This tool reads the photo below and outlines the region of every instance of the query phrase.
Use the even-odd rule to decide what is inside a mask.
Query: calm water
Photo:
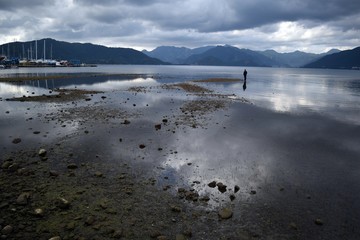
[[[360,123],[360,71],[341,70],[305,69],[275,68],[262,68],[248,67],[248,73],[247,91],[243,91],[242,83],[216,83],[202,84],[207,87],[218,92],[231,94],[235,94],[240,97],[244,97],[256,105],[276,111],[299,114],[313,112],[319,113],[343,121],[347,121],[358,124]],[[101,65],[95,68],[24,68],[4,70],[0,70],[0,77],[19,76],[50,76],[48,81],[28,81],[24,83],[0,83],[0,95],[3,99],[11,97],[35,94],[48,94],[48,88],[74,88],[100,90],[106,91],[113,90],[124,90],[132,86],[152,86],[167,83],[188,81],[209,78],[242,78],[243,68],[239,67],[188,66],[153,66],[111,65]],[[73,73],[103,73],[126,74],[143,74],[147,76],[143,78],[119,77],[102,77],[87,79],[79,79],[51,80],[51,75]],[[4,105],[0,109],[4,111]]]
[[[76,157],[88,161],[99,161],[93,156],[101,156],[101,161],[110,164],[123,164],[124,159],[139,167],[132,170],[141,176],[147,176],[155,172],[160,187],[171,183],[175,192],[177,186],[193,187],[202,195],[211,195],[210,206],[231,205],[234,209],[234,219],[253,219],[256,223],[262,220],[287,230],[290,222],[296,222],[305,239],[336,239],[359,239],[360,209],[360,157],[360,71],[303,69],[259,68],[247,68],[248,76],[247,89],[243,91],[243,83],[202,83],[200,84],[219,93],[234,94],[239,98],[245,97],[256,106],[235,101],[227,110],[220,110],[203,118],[199,116],[200,121],[205,123],[204,127],[194,128],[175,124],[185,101],[197,96],[187,96],[181,91],[159,91],[156,87],[151,91],[136,94],[125,90],[132,86],[158,86],[162,84],[209,78],[242,78],[243,68],[234,67],[182,66],[100,66],[96,68],[55,68],[0,70],[0,77],[32,75],[49,76],[48,81],[29,81],[22,83],[0,83],[0,141],[3,154],[28,148],[38,148],[55,141],[65,149],[74,149]],[[58,87],[99,90],[106,92],[93,96],[91,101],[79,101],[72,103],[48,103],[16,102],[4,100],[15,96],[49,94],[49,89]],[[85,72],[139,74],[143,77],[115,76],[52,80],[50,75]],[[230,202],[229,192],[222,194],[216,189],[210,189],[206,184],[213,180],[220,181],[232,189],[235,184],[241,187],[234,201]],[[73,116],[67,120],[65,114],[71,115],[70,110],[80,108],[101,113],[95,122],[91,118],[98,115]],[[135,114],[130,125],[121,124],[122,117],[111,118],[107,115],[116,115],[116,110],[125,110]],[[154,129],[154,125],[162,122],[163,117],[170,119],[159,132]],[[315,218],[321,218],[326,223],[320,227],[313,223]],[[19,137],[23,140],[20,144],[13,144],[12,140]],[[146,149],[139,150],[140,143],[146,144]],[[257,190],[256,195],[251,195],[249,190]],[[194,186],[194,180],[201,183]]]

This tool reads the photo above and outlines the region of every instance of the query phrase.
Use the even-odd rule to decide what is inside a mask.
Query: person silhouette
[[[243,73],[244,79],[245,82],[247,79],[247,70],[245,68]]]

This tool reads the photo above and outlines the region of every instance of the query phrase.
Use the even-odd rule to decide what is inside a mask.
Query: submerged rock
[[[209,183],[208,186],[212,188],[215,188],[216,186],[216,181],[213,181]]]
[[[17,144],[21,142],[21,138],[17,138],[13,139],[12,143]]]
[[[228,219],[232,217],[233,215],[233,211],[229,208],[224,208],[220,210],[219,210],[218,214],[221,219]]]
[[[226,192],[226,190],[227,186],[220,182],[218,183],[217,184],[218,190],[222,193]]]

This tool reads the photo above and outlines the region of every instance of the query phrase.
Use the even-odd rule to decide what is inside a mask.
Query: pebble
[[[61,237],[59,236],[55,236],[53,237],[52,237],[48,240],[61,240]]]
[[[101,171],[96,171],[98,172],[95,172],[95,176],[101,178],[99,177],[103,177],[103,173],[99,172]]]
[[[237,185],[235,185],[234,190],[235,194],[236,193],[240,190],[240,187]]]
[[[186,240],[186,237],[182,234],[177,234],[175,238],[177,240]]]
[[[79,167],[74,163],[72,163],[68,165],[67,168],[70,169],[76,169]]]
[[[45,157],[47,153],[48,152],[44,149],[40,149],[38,153],[39,156],[41,157]]]
[[[8,225],[4,227],[1,231],[2,234],[7,235],[11,234],[13,231],[13,227],[10,225]]]
[[[144,144],[140,144],[139,147],[140,149],[144,149],[145,147],[145,145]]]
[[[322,220],[318,218],[319,219],[315,219],[315,224],[320,226],[323,225],[323,221]]]
[[[257,192],[255,190],[251,190],[250,193],[250,194],[255,195]]]
[[[233,215],[233,213],[231,209],[229,208],[224,208],[220,210],[219,210],[218,214],[221,219],[228,219],[232,217]]]
[[[20,194],[17,199],[16,202],[19,205],[24,205],[28,204],[28,200],[30,199],[31,194],[28,192],[24,192]]]
[[[215,188],[216,186],[216,181],[213,181],[209,183],[208,186],[212,188]]]
[[[59,208],[64,210],[69,208],[70,206],[70,202],[64,198],[58,198],[56,202],[57,207],[59,207]]]
[[[291,228],[295,230],[299,229],[298,228],[297,225],[293,222],[292,222],[289,224],[290,228]]]
[[[12,143],[17,144],[21,142],[21,138],[17,138],[13,139]]]
[[[40,208],[38,208],[34,210],[34,215],[39,217],[43,217],[44,215],[44,210]]]
[[[218,190],[222,193],[226,192],[226,190],[227,186],[220,182],[216,184],[218,186]]]
[[[51,177],[55,177],[59,176],[59,173],[53,170],[51,170],[50,169],[49,174]]]

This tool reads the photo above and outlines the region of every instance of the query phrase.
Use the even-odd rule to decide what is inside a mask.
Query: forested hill
[[[112,48],[99,45],[95,45],[90,43],[71,43],[47,38],[49,39],[42,39],[37,41],[37,53],[38,59],[44,58],[44,41],[45,43],[45,58],[48,59],[66,60],[77,59],[81,61],[81,62],[99,64],[147,64],[156,65],[167,64],[162,61],[148,56],[142,52],[129,48]],[[24,58],[30,58],[30,55],[34,59],[36,55],[35,51],[36,49],[36,45],[35,41],[30,41],[28,42],[14,42],[6,44],[0,46],[3,54],[9,57]]]
[[[310,68],[321,68],[342,69],[352,69],[357,68],[357,70],[360,66],[360,47],[358,47],[351,50],[347,50],[336,53],[322,57],[322,58],[316,61],[306,65],[303,67]]]

